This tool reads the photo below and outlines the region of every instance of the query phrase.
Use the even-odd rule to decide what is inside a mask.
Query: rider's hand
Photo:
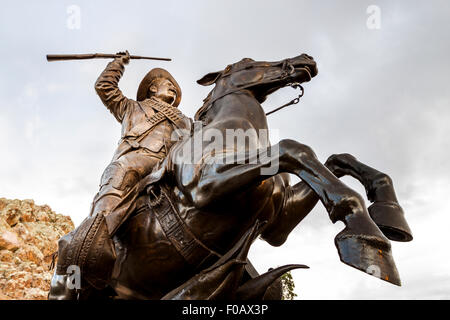
[[[121,57],[115,59],[120,59],[121,62],[126,65],[127,64],[129,63],[130,57],[129,52],[127,51],[123,52],[119,52],[115,54]]]

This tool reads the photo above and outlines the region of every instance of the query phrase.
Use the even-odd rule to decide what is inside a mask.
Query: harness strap
[[[200,261],[204,261],[210,254],[221,258],[220,254],[209,248],[196,237],[181,218],[166,192],[160,187],[160,195],[156,197],[157,196],[153,193],[156,198],[155,201],[151,201],[150,205],[166,236],[180,254],[185,259],[187,263],[194,267],[198,266]]]

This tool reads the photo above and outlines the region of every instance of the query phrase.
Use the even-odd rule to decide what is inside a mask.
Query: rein
[[[267,116],[280,110],[286,107],[291,105],[298,104],[300,100],[304,93],[304,88],[298,83],[294,83],[290,84],[287,85],[291,86],[294,90],[295,89],[299,88],[301,90],[300,93],[297,97],[293,99],[289,102],[266,113],[264,114]]]
[[[270,111],[264,114],[267,116],[276,112],[288,106],[298,104],[300,100],[304,93],[304,89],[298,81],[293,83],[288,83],[283,87],[289,86],[295,89],[299,88],[301,92],[298,96],[287,103]],[[202,114],[206,113],[216,101],[230,94],[235,93],[239,91],[244,90],[255,85],[254,83],[250,83],[241,87],[235,88],[224,93],[207,102],[207,106],[201,107],[205,109],[200,111]],[[282,67],[283,73],[282,79],[287,77],[294,71],[294,67],[286,60],[285,60]],[[259,83],[257,84],[262,84],[269,83],[269,81]],[[223,76],[224,77],[232,75],[230,73]],[[289,70],[286,69],[289,68]]]
[[[285,87],[289,86],[293,88],[294,89],[300,89],[300,93],[298,96],[287,103],[280,106],[264,114],[267,116],[281,110],[282,109],[288,106],[298,104],[300,100],[300,99],[304,94],[304,88],[300,85],[302,84],[295,82],[297,83],[289,83],[284,86]],[[247,89],[247,88],[252,86],[255,84],[251,84],[231,90],[219,96],[208,102],[208,103],[207,107],[203,110],[202,109],[202,113],[204,113],[209,110],[213,103],[218,100],[232,93]]]

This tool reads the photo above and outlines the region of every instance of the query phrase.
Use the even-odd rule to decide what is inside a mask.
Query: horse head
[[[298,84],[310,81],[318,72],[316,63],[312,57],[306,54],[302,54],[298,56],[274,62],[256,61],[250,58],[245,58],[238,62],[227,66],[224,70],[213,72],[207,74],[196,82],[202,85],[207,86],[214,84],[215,86],[204,101],[204,105],[197,111],[195,118],[199,120],[215,101],[229,94],[242,90],[249,90],[260,103],[264,102],[267,96],[272,93],[281,88],[291,84]]]

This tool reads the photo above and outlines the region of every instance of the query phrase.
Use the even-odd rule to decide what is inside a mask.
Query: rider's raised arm
[[[106,106],[119,122],[122,122],[125,113],[129,105],[131,100],[124,96],[118,86],[118,83],[124,71],[124,64],[128,64],[129,57],[128,52],[110,62],[95,83],[95,90],[105,106]]]

